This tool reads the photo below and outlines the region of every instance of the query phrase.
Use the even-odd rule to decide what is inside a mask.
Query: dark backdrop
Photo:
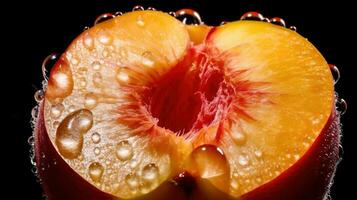
[[[135,5],[152,6],[163,11],[174,11],[181,8],[188,7],[193,8],[199,12],[206,24],[218,25],[222,20],[230,21],[237,20],[245,11],[259,11],[267,16],[278,16],[284,18],[288,25],[295,25],[299,33],[307,37],[311,42],[315,44],[329,62],[337,65],[340,69],[342,77],[336,87],[341,97],[345,98],[349,104],[348,112],[342,117],[344,155],[337,172],[331,195],[333,200],[354,199],[354,183],[356,166],[354,162],[356,149],[353,143],[356,141],[353,125],[354,120],[356,98],[354,86],[356,82],[354,70],[356,63],[351,61],[355,59],[356,33],[354,29],[356,24],[353,14],[352,5],[346,0],[331,1],[301,0],[290,1],[238,0],[234,1],[222,0],[180,0],[172,1],[168,0],[156,1],[144,0],[140,1],[108,0],[49,0],[41,2],[33,0],[24,2],[14,1],[7,4],[1,3],[1,34],[2,59],[0,76],[2,83],[1,101],[5,101],[2,108],[6,112],[2,116],[2,130],[0,139],[3,148],[1,166],[6,168],[2,171],[5,194],[11,194],[16,196],[2,196],[1,199],[18,199],[37,200],[41,199],[41,189],[30,169],[29,150],[27,139],[31,135],[30,118],[30,112],[35,103],[33,99],[33,93],[42,85],[41,64],[43,59],[52,52],[62,52],[66,47],[82,30],[85,26],[92,25],[95,17],[105,12],[128,11]]]

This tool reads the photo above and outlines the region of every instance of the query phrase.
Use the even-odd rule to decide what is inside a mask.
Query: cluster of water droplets
[[[245,12],[240,18],[240,20],[246,20],[261,21],[270,23],[278,25],[283,27],[287,27],[286,24],[285,20],[279,17],[268,18],[263,16],[261,13],[257,12]],[[289,29],[295,31],[298,29],[294,26],[289,26]]]

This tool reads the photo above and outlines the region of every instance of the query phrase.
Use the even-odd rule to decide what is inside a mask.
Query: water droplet
[[[141,59],[142,59],[141,61],[143,65],[149,67],[153,67],[155,63],[154,61],[154,57],[152,53],[150,51],[146,51],[142,53]]]
[[[220,25],[224,25],[227,24],[227,21],[222,21],[220,24]]]
[[[158,179],[159,175],[159,170],[157,166],[153,163],[151,163],[147,165],[143,168],[141,176],[143,181],[151,183],[156,181]]]
[[[79,81],[79,87],[81,88],[85,88],[87,84],[87,82],[84,78],[80,78]]]
[[[101,137],[99,133],[98,132],[94,132],[91,137],[92,142],[96,144],[97,144],[101,141]]]
[[[89,26],[85,26],[83,29],[83,31],[89,30],[91,28]]]
[[[34,136],[32,134],[28,139],[27,141],[30,146],[34,146],[35,140]]]
[[[70,105],[68,108],[68,110],[70,113],[75,111],[75,106],[74,105]]]
[[[255,150],[254,153],[257,158],[261,158],[263,156],[263,152],[260,150]]]
[[[269,18],[265,17],[264,18],[262,21],[269,23],[271,22]]]
[[[196,150],[195,148],[191,154],[193,161],[193,165],[198,171],[198,172],[202,178],[209,178],[223,175],[224,174],[228,174],[229,170],[229,168],[227,160],[222,150],[218,147],[214,145],[208,144],[197,147]]]
[[[95,155],[99,155],[101,151],[99,147],[95,147],[94,149],[94,153]]]
[[[293,31],[297,31],[297,27],[295,26],[290,26],[289,29]]]
[[[94,23],[94,25],[96,25],[103,22],[113,18],[116,16],[110,13],[105,13],[97,17]]]
[[[231,136],[233,140],[236,144],[241,145],[245,143],[247,139],[246,140],[246,136],[243,132],[239,131],[234,131],[236,132],[231,133]]]
[[[100,87],[102,82],[102,75],[99,73],[97,72],[93,74],[93,79],[92,77],[93,81],[93,84],[98,87]]]
[[[44,91],[42,90],[37,90],[34,95],[34,97],[35,101],[39,103],[40,102],[43,100],[44,96]]]
[[[132,11],[144,11],[144,7],[139,5],[137,5],[133,7]]]
[[[55,70],[52,70],[50,79],[48,82],[46,93],[46,97],[51,100],[62,99],[66,97],[72,93],[74,83],[71,68],[65,56],[62,56],[56,63],[54,67]]]
[[[272,18],[271,17],[270,21],[273,25],[274,24],[285,27],[286,26],[285,22],[282,18],[276,17]]]
[[[58,59],[59,58],[59,54],[57,53],[53,53],[49,55],[44,59],[44,60],[42,64],[42,71],[43,77],[45,80],[46,82],[48,79],[48,74],[50,71],[50,70],[54,65]]]
[[[261,14],[257,12],[247,12],[241,16],[240,20],[249,20],[262,21],[264,20],[264,16]]]
[[[294,158],[296,161],[300,158],[300,155],[296,154],[295,153]]]
[[[329,64],[330,69],[334,79],[334,84],[336,84],[340,79],[340,72],[337,66],[333,64]]]
[[[233,190],[237,190],[239,187],[238,181],[236,179],[232,179],[231,182],[231,187]]]
[[[247,155],[246,154],[242,154],[238,156],[238,163],[242,166],[247,166],[249,163],[249,159]]]
[[[114,15],[117,16],[115,17],[123,15],[123,12],[119,11],[117,11],[117,13],[116,11]]]
[[[341,98],[337,100],[336,103],[337,111],[341,114],[339,115],[343,115],[345,114],[347,110],[347,106],[348,106],[346,101],[343,99]]]
[[[98,38],[99,42],[105,45],[107,45],[111,44],[113,40],[112,38],[106,31],[103,30],[99,31],[98,36]]]
[[[129,161],[129,164],[130,168],[134,169],[135,168],[137,167],[139,162],[135,159],[133,159]]]
[[[116,155],[119,160],[124,161],[131,159],[133,155],[133,150],[131,145],[127,140],[123,140],[117,144],[116,151]]]
[[[141,15],[140,14],[137,18],[136,22],[138,26],[144,26],[145,24],[145,23]]]
[[[34,106],[36,107],[32,108],[31,113],[32,118],[36,119],[38,114],[38,106]]]
[[[198,12],[195,11],[191,9],[181,9],[177,11],[176,12],[176,18],[180,20],[185,24],[194,25],[198,25],[203,24],[203,22]]]
[[[63,104],[61,103],[57,103],[59,104],[55,104],[51,106],[51,117],[55,119],[57,119],[61,116],[63,111],[64,111],[65,108]]]
[[[148,7],[147,10],[155,11],[157,10],[153,7]]]
[[[85,100],[84,104],[85,108],[90,109],[92,109],[97,106],[98,100],[97,102],[97,97],[96,95],[92,93],[89,93],[85,95]]]
[[[93,61],[91,65],[93,69],[93,70],[98,71],[100,70],[102,66],[100,62],[98,61],[94,61],[94,63]]]
[[[137,175],[133,173],[131,173],[127,175],[126,174],[125,181],[130,188],[134,189],[138,187],[139,187],[139,179]]]
[[[54,121],[52,125],[52,126],[55,130],[58,126],[59,124],[59,121]]]
[[[89,165],[88,172],[90,177],[93,181],[98,182],[100,181],[104,171],[104,167],[99,163],[98,162],[94,162]]]
[[[110,53],[109,50],[105,49],[104,49],[102,53],[103,57],[108,57]]]
[[[56,144],[58,149],[62,156],[69,159],[73,159],[78,157],[81,153],[83,144],[83,135],[92,127],[93,123],[93,116],[91,111],[84,109],[82,109],[71,113],[60,123],[56,133]]]
[[[170,15],[174,17],[177,17],[176,12],[172,12],[172,11],[168,13]]]
[[[94,48],[94,42],[92,36],[91,37],[90,33],[87,32],[83,37],[83,44],[86,48],[90,50]]]

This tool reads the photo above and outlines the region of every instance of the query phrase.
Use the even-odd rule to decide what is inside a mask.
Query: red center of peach
[[[190,49],[184,59],[180,62],[167,73],[158,79],[143,95],[144,102],[152,116],[158,119],[158,125],[174,132],[178,135],[183,135],[191,131],[195,132],[204,127],[224,119],[227,113],[235,91],[232,85],[225,76],[224,69],[224,62],[221,57],[201,46],[197,46]]]

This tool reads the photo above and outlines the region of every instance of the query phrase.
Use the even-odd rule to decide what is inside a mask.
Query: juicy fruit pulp
[[[50,75],[44,103],[45,128],[53,145],[67,164],[81,177],[100,190],[120,198],[131,198],[141,196],[154,190],[168,181],[175,180],[184,172],[203,180],[232,197],[239,197],[276,178],[300,159],[309,149],[326,125],[334,109],[333,79],[327,63],[313,45],[295,32],[269,23],[250,21],[237,21],[217,27],[199,26],[187,26],[167,14],[154,11],[135,11],[99,24],[80,35],[70,46],[53,68]]]

